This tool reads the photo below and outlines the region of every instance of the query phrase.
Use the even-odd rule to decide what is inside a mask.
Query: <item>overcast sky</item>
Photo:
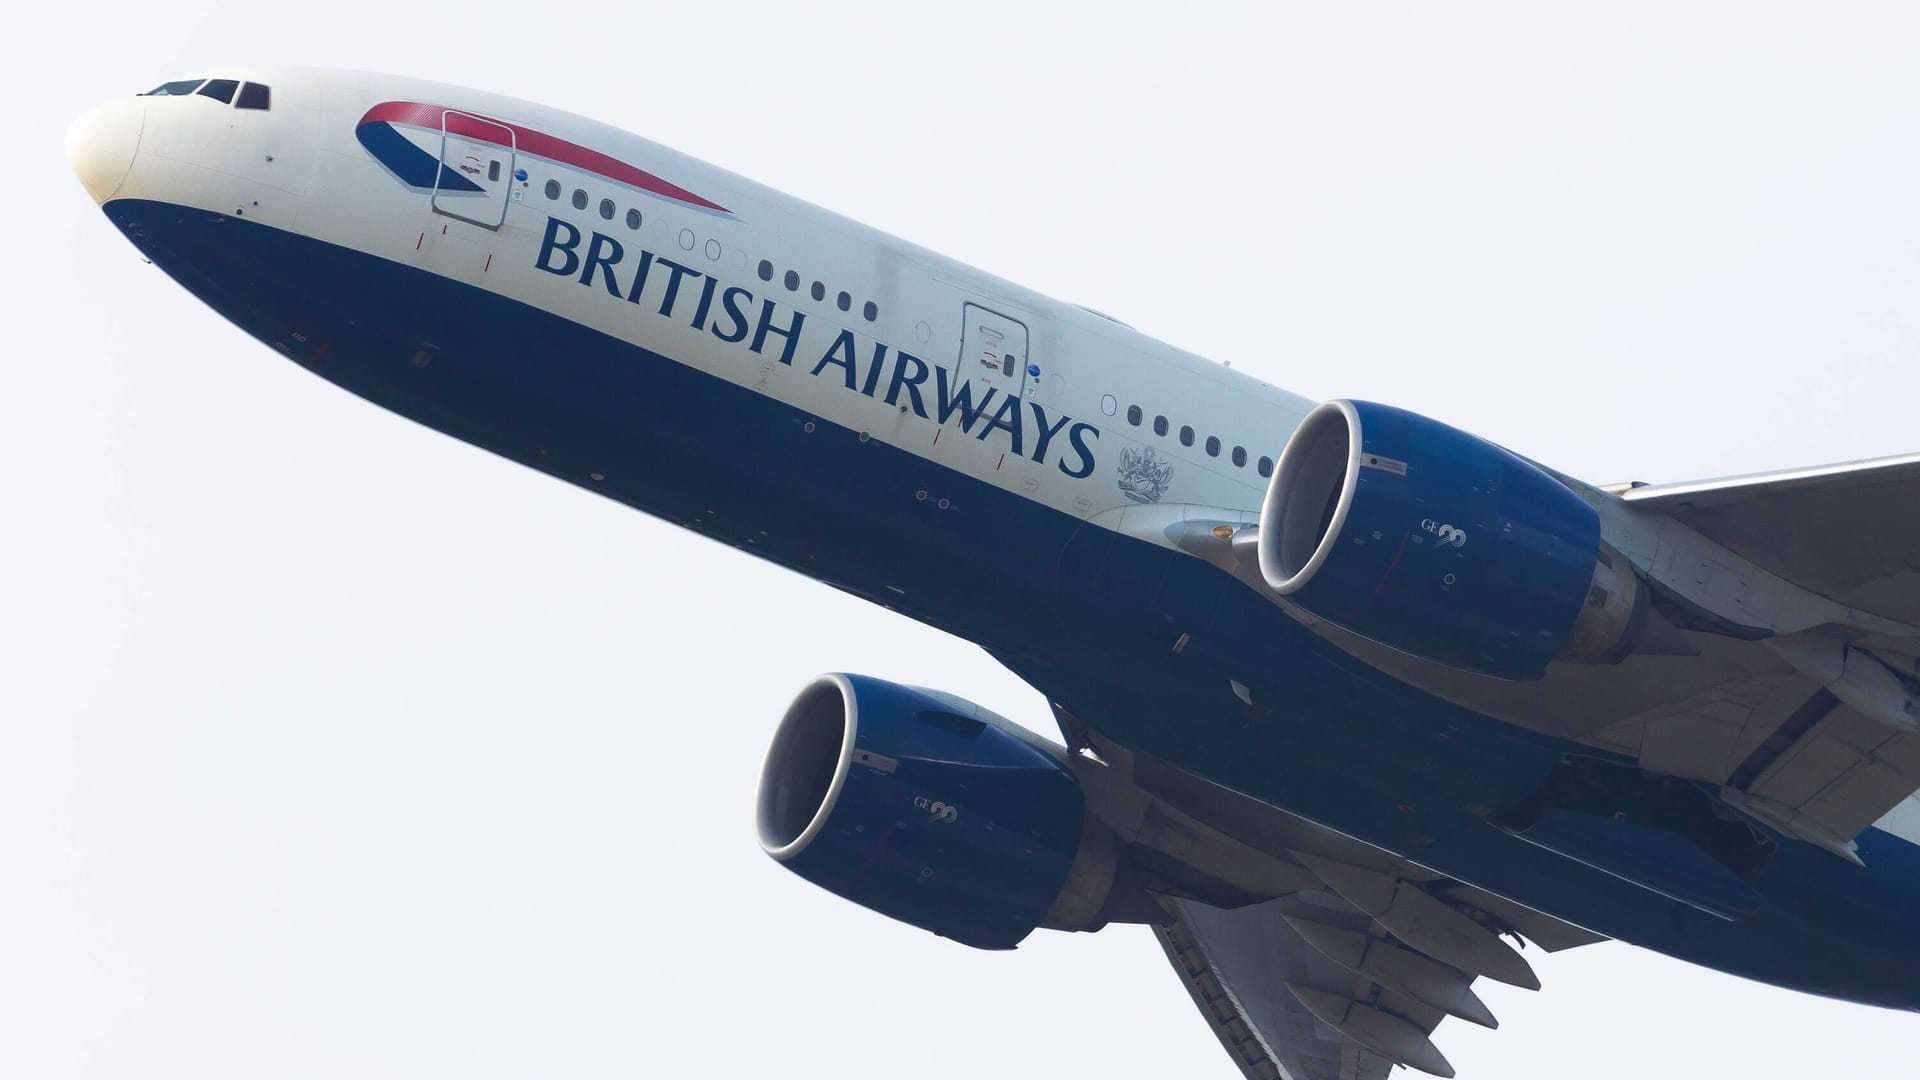
[[[1043,701],[973,647],[393,417],[308,375],[213,315],[137,256],[86,199],[60,152],[64,124],[85,107],[223,62],[304,63],[408,73],[539,100],[620,125],[1314,397],[1367,396],[1438,416],[1589,480],[1675,480],[1920,450],[1920,27],[1910,5],[1607,3],[1570,17],[1540,4],[595,4],[169,3],[25,3],[6,19],[15,159],[0,295],[11,331],[0,408],[0,1069],[8,1077],[376,1078],[1233,1076],[1145,929],[1035,936],[1015,954],[981,954],[867,913],[791,876],[757,850],[750,802],[767,736],[789,696],[816,672],[847,669],[949,689],[1052,734]],[[1799,997],[1611,943],[1536,962],[1544,992],[1485,988],[1502,1030],[1447,1023],[1437,1040],[1465,1078],[1895,1076],[1912,1069],[1920,1018]]]

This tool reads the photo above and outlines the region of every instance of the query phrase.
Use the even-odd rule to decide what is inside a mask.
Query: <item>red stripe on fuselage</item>
[[[393,101],[374,105],[358,123],[386,122],[403,124],[435,130],[443,129],[479,142],[502,145],[499,128],[513,131],[517,150],[597,174],[602,177],[691,205],[728,214],[728,209],[652,174],[594,150],[528,128],[439,105],[416,102]]]

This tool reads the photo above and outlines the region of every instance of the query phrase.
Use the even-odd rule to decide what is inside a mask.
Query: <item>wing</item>
[[[1498,1023],[1470,987],[1478,975],[1537,990],[1532,969],[1500,936],[1522,934],[1550,951],[1604,939],[1469,887],[1090,735],[1063,713],[1063,726],[1100,753],[1096,761],[1076,756],[1073,766],[1087,792],[1089,809],[1111,826],[1151,875],[1165,917],[1155,922],[1156,937],[1196,1005],[1245,1076],[1259,1080],[1379,1080],[1397,1063],[1445,1077],[1454,1073],[1429,1036],[1449,1014],[1492,1028]]]
[[[1920,625],[1920,454],[1705,481],[1611,488],[1624,502],[1661,512],[1784,579],[1848,605],[1904,623]]]
[[[1318,620],[1301,620],[1367,664],[1477,711],[1551,736],[1577,740],[1635,757],[1647,771],[1712,784],[1726,803],[1778,831],[1858,862],[1860,834],[1877,825],[1910,837],[1920,805],[1907,802],[1920,788],[1920,454],[1712,481],[1611,487],[1595,497],[1622,552],[1655,587],[1653,607],[1672,628],[1661,647],[1610,665],[1557,664],[1537,683],[1501,683],[1406,656]],[[1243,542],[1251,517],[1185,507],[1177,521],[1147,521],[1180,548],[1264,588]]]
[[[1896,634],[1820,636],[1819,632],[1774,638],[1764,646],[1778,664],[1690,692],[1595,733],[1591,741],[1632,752],[1651,770],[1720,784],[1726,801],[1793,835],[1856,859],[1854,838],[1905,802],[1920,785],[1920,638]],[[1622,502],[1638,511],[1657,513],[1801,590],[1909,628],[1920,624],[1920,454],[1715,480],[1614,488]]]

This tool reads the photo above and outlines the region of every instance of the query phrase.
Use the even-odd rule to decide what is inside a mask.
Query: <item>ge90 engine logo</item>
[[[927,812],[931,821],[939,823],[951,823],[957,820],[958,814],[958,808],[943,801],[931,800],[925,796],[919,796],[913,800],[915,807]]]

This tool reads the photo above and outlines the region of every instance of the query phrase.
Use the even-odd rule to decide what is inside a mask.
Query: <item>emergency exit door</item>
[[[511,128],[474,116],[450,110],[443,114],[442,164],[431,199],[434,211],[492,229],[503,223],[513,181],[515,134]]]
[[[994,388],[1004,394],[1018,398],[1033,384],[1037,370],[1028,353],[1028,330],[1024,324],[1005,315],[969,302],[963,305],[964,326],[959,376],[975,383],[974,400],[981,401],[987,389]]]

